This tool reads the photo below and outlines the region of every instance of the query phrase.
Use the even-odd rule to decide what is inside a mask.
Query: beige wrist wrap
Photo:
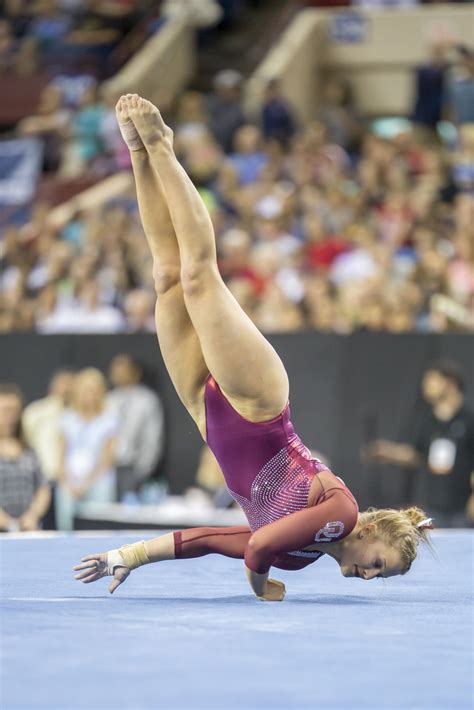
[[[143,540],[133,544],[126,544],[119,548],[120,555],[122,556],[125,566],[132,570],[140,566],[150,563],[150,561],[145,548],[145,542]]]

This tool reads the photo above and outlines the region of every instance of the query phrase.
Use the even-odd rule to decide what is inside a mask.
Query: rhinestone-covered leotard
[[[291,422],[289,404],[276,419],[261,423],[252,423],[240,415],[228,401],[213,378],[209,376],[205,389],[207,442],[219,463],[231,494],[243,509],[252,532],[308,507],[310,488],[316,477],[325,479],[325,483],[321,482],[321,491],[314,503],[314,507],[327,500],[333,491],[343,492],[339,499],[342,503],[331,518],[323,522],[320,529],[316,527],[311,541],[326,542],[345,537],[352,529],[355,524],[357,505],[352,495],[341,480],[332,474],[324,464],[314,458],[295,432]],[[291,548],[285,554],[316,559],[323,553]],[[345,509],[350,505],[349,514]]]
[[[214,379],[210,377],[207,382],[205,392],[207,441],[221,467],[230,493],[243,509],[253,531],[286,515],[307,506],[311,483],[319,471],[328,470],[324,464],[313,458],[296,433],[290,420],[289,404],[281,415],[270,421],[259,423],[250,422],[237,413],[224,396]]]

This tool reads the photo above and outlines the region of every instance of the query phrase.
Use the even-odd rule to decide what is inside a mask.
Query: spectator
[[[466,47],[459,47],[458,51],[460,59],[458,64],[449,77],[447,81],[445,103],[445,108],[449,117],[456,125],[461,126],[468,123],[474,123],[474,51]]]
[[[150,332],[154,333],[156,329],[154,317],[154,311],[155,299],[148,290],[141,289],[135,289],[127,294],[124,304],[124,308],[126,323],[125,329],[129,332],[135,333],[138,332]]]
[[[60,173],[66,177],[75,177],[84,173],[86,167],[90,165],[95,158],[104,153],[102,139],[102,126],[106,113],[106,109],[99,99],[97,86],[86,88],[82,96],[79,108],[72,119],[69,138],[64,153],[64,162]]]
[[[137,492],[141,485],[147,481],[155,471],[163,453],[164,445],[164,420],[162,404],[158,396],[141,382],[142,371],[139,365],[129,354],[119,354],[110,363],[109,376],[113,389],[108,396],[108,409],[119,423],[117,434],[116,452],[118,500],[121,500],[127,491]]]
[[[464,192],[472,198],[474,195],[474,123],[461,125],[458,132],[459,140],[458,150],[452,155],[452,176],[453,182],[459,192]]]
[[[55,0],[37,0],[35,3],[34,16],[28,28],[28,35],[36,40],[42,51],[46,51],[52,49],[65,38],[71,27],[72,23],[72,18],[64,13],[59,11]]]
[[[50,488],[47,484],[36,456],[32,450],[28,449],[23,438],[21,426],[22,394],[16,386],[7,384],[0,384],[0,531],[28,531],[37,530],[50,505],[51,497]]]
[[[57,370],[51,379],[48,390],[48,395],[44,398],[30,403],[24,410],[22,421],[24,436],[27,443],[35,452],[40,462],[43,472],[49,481],[58,481],[61,463],[61,448],[60,423],[65,410],[70,404],[71,397],[74,380],[74,374],[68,370]]]
[[[433,131],[442,117],[443,99],[446,75],[449,65],[447,53],[450,48],[446,40],[439,40],[432,43],[427,61],[415,68],[415,97],[413,113],[413,121],[419,126]]]
[[[268,84],[266,89],[261,118],[263,137],[267,140],[275,140],[281,143],[285,147],[287,147],[296,130],[296,124],[291,107],[287,101],[281,93],[280,85],[277,79],[272,79]]]
[[[259,178],[264,168],[268,161],[268,157],[261,149],[261,136],[258,128],[251,125],[244,125],[236,131],[234,139],[234,151],[230,157],[230,161],[234,166],[236,170],[240,184],[244,186],[256,182]]]
[[[62,107],[62,97],[60,89],[53,85],[48,85],[43,91],[40,98],[37,114],[23,119],[17,126],[17,132],[19,136],[32,136],[40,138],[43,142],[44,147],[43,170],[47,172],[56,172],[62,162],[63,148],[62,142],[72,113]]]
[[[13,69],[15,66],[15,57],[17,50],[17,43],[15,39],[11,23],[6,19],[0,19],[0,73],[6,72]]]
[[[72,530],[74,517],[85,504],[93,502],[110,503],[116,499],[115,446],[117,423],[113,415],[106,411],[106,384],[103,375],[93,367],[81,371],[75,376],[72,399],[72,408],[64,413],[61,419],[62,447],[61,467],[58,486],[56,490],[56,509],[58,530]]]
[[[105,108],[101,118],[98,133],[100,137],[101,144],[104,148],[105,158],[110,161],[110,165],[106,170],[107,173],[131,168],[131,162],[130,153],[121,135],[118,125],[115,113],[115,105],[117,101],[117,96],[112,95],[105,97]]]
[[[340,146],[351,153],[357,150],[362,131],[361,121],[356,112],[354,99],[351,87],[348,81],[341,78],[332,78],[325,82],[320,117],[322,122],[326,129],[327,142]]]
[[[474,518],[471,514],[474,508],[474,412],[465,405],[463,390],[463,377],[457,364],[446,361],[432,364],[424,373],[422,381],[422,393],[426,406],[417,414],[413,429],[413,440],[411,444],[379,440],[368,446],[368,455],[371,460],[397,465],[420,472],[421,503],[436,520],[436,526],[461,526],[474,523]]]
[[[244,116],[240,101],[240,96],[242,77],[239,72],[230,69],[221,71],[214,77],[213,85],[214,93],[209,97],[208,108],[210,119],[210,126],[214,137],[225,153],[230,153],[232,148],[235,134],[239,127],[244,124]]]

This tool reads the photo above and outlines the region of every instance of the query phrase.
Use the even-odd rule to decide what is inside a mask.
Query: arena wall
[[[472,407],[474,403],[474,381],[472,377],[472,364],[474,360],[474,337],[458,335],[398,335],[361,333],[350,336],[309,333],[272,336],[270,340],[282,357],[290,375],[292,416],[296,429],[307,445],[318,450],[327,457],[335,472],[347,482],[358,496],[361,505],[403,503],[406,475],[390,467],[379,470],[360,461],[360,448],[367,439],[378,436],[402,439],[411,436],[420,404],[418,386],[420,376],[427,364],[438,358],[455,359],[463,365],[467,378],[467,397]],[[197,430],[176,396],[166,372],[154,335],[114,336],[40,336],[31,334],[13,334],[0,336],[0,380],[20,383],[27,401],[44,396],[48,380],[56,369],[67,366],[77,369],[86,366],[97,366],[105,372],[112,357],[119,352],[130,352],[142,362],[148,374],[148,381],[160,391],[166,409],[168,437],[165,471],[174,492],[180,492],[192,482],[201,443]]]

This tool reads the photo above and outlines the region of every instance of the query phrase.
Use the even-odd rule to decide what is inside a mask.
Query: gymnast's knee
[[[179,265],[169,264],[163,264],[155,263],[153,267],[153,274],[155,289],[157,296],[162,296],[173,289],[180,284],[180,269]]]
[[[201,295],[212,286],[216,277],[220,278],[218,273],[217,266],[215,259],[206,257],[201,259],[196,259],[183,263],[181,269],[181,283],[185,297],[195,297]]]

